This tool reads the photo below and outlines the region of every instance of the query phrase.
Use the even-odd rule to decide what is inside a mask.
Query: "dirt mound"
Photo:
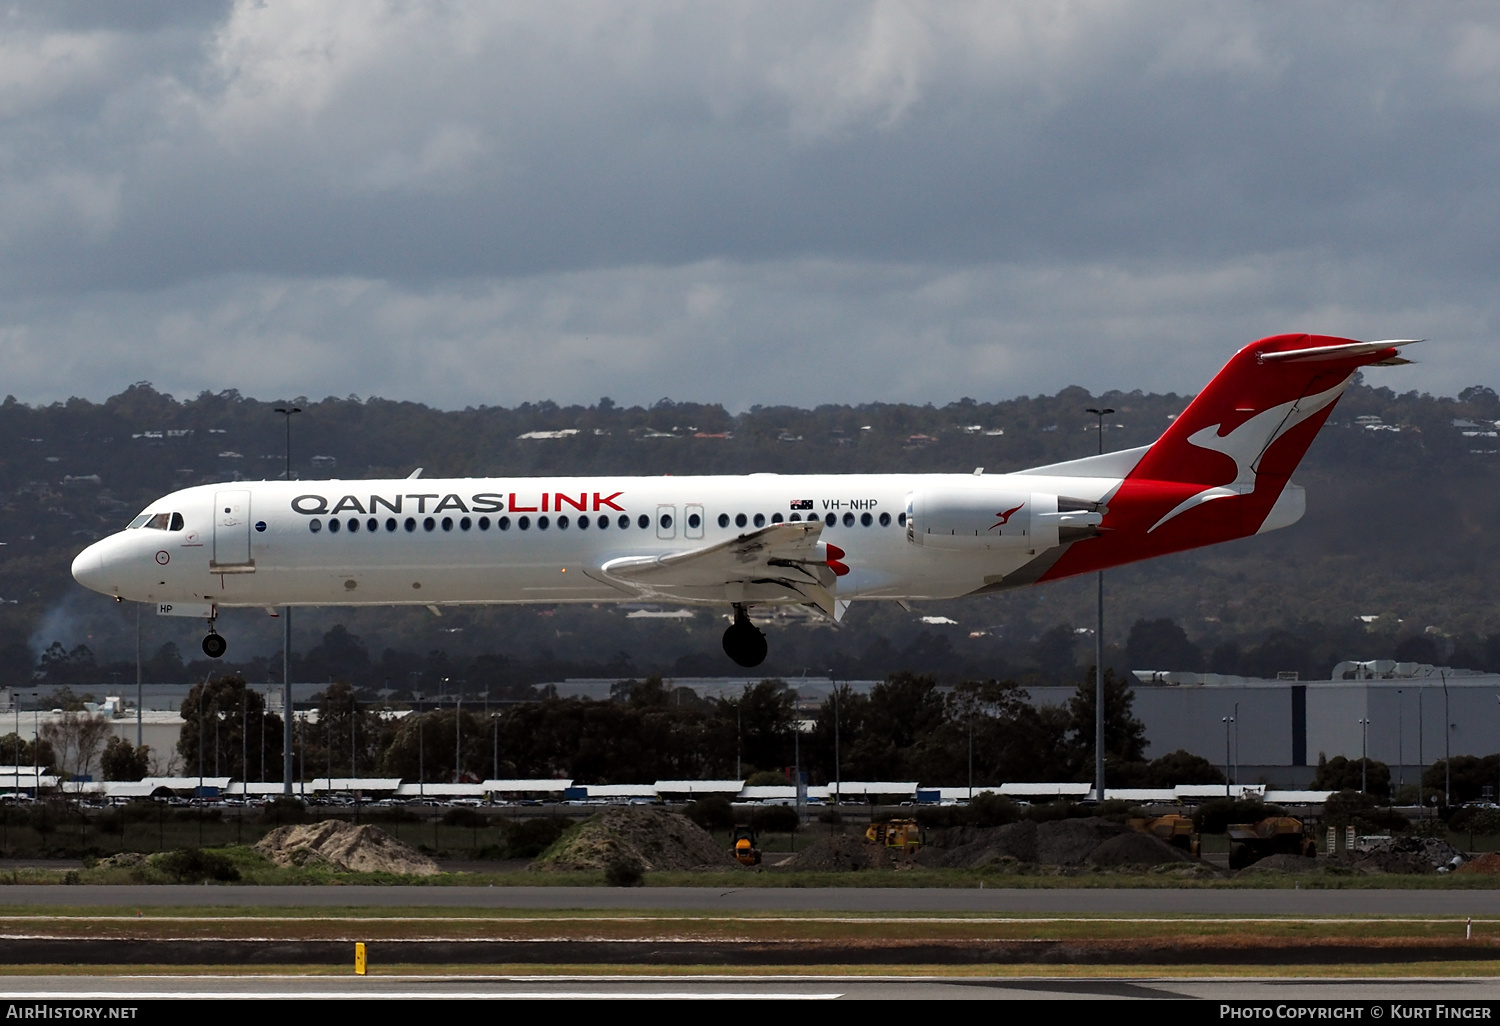
[[[1133,832],[1129,827],[1097,817],[1051,821],[1038,824],[1036,836],[1036,858],[1040,863],[1058,865],[1078,865],[1083,863],[1094,850],[1107,840]]]
[[[436,862],[376,827],[368,825],[357,826],[343,821],[327,820],[310,824],[281,826],[271,831],[253,847],[276,865],[286,867],[327,866],[334,869],[359,872],[383,872],[406,875],[431,875],[441,872]]]
[[[1151,835],[1131,830],[1126,833],[1111,837],[1096,846],[1085,859],[1088,864],[1100,867],[1140,866],[1152,866],[1193,861],[1191,855]]]
[[[682,870],[709,868],[730,868],[740,864],[707,832],[682,815],[646,807],[618,807],[605,809],[568,832],[531,864],[530,869],[542,871],[585,871],[606,869],[613,864],[634,861],[645,871]]]
[[[910,866],[910,860],[893,856],[890,849],[850,835],[835,835],[818,841],[776,866],[777,870],[787,869],[802,871],[853,871],[871,869],[893,869],[903,862]]]
[[[1007,859],[1028,863],[1036,863],[1038,850],[1038,825],[1031,821],[1020,821],[1005,826],[990,828],[961,827],[947,830],[932,838],[933,843],[918,853],[917,860],[920,864],[940,868],[981,869]]]
[[[1317,859],[1286,853],[1279,853],[1264,858],[1239,871],[1243,873],[1270,872],[1297,873],[1315,872],[1321,868]]]
[[[1340,862],[1360,872],[1369,873],[1419,874],[1435,873],[1440,866],[1450,865],[1453,858],[1459,855],[1458,851],[1441,839],[1399,836],[1379,843],[1366,851],[1346,852],[1339,857]]]
[[[1489,875],[1500,874],[1500,852],[1489,852],[1478,856],[1458,867],[1454,872],[1484,874]]]

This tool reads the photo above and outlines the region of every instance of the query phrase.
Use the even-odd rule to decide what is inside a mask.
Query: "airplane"
[[[1152,445],[1004,474],[904,474],[422,479],[420,469],[407,479],[233,482],[190,487],[153,501],[125,529],[87,546],[71,564],[77,582],[120,600],[188,605],[207,617],[206,656],[223,657],[228,643],[214,628],[220,609],[249,607],[380,605],[454,606],[467,604],[667,601],[728,608],[722,649],[734,663],[752,668],[767,657],[767,638],[749,617],[755,607],[803,603],[841,621],[852,601],[950,599],[1029,586],[1287,527],[1304,515],[1306,493],[1289,478],[1359,368],[1403,364],[1400,349],[1421,340],[1360,341],[1307,333],[1266,337],[1240,350]]]

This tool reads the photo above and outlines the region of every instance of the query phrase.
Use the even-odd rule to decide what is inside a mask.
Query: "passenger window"
[[[905,512],[903,512],[898,515],[897,520],[899,526],[906,526],[907,517]]]
[[[737,527],[744,528],[747,524],[747,518],[745,514],[740,513],[735,516],[734,521]]]
[[[791,513],[789,518],[791,522],[800,522],[802,518],[800,514],[795,512]]]
[[[727,528],[730,522],[729,514],[721,513],[717,519],[718,526],[721,528]]]
[[[630,523],[630,519],[628,515],[622,513],[618,518],[617,524],[620,529],[627,529]]]
[[[890,513],[886,512],[882,512],[879,517],[880,526],[885,527],[889,526],[891,521]]]
[[[180,513],[174,511],[171,515],[169,531],[180,531],[184,529],[184,519]]]
[[[547,530],[550,525],[550,518],[544,515],[539,517],[537,520],[537,526],[539,530]]]
[[[774,524],[779,524],[783,522],[783,517],[779,512],[773,514],[770,521]]]
[[[610,523],[609,516],[600,514],[597,519],[597,526],[601,529],[607,529]]]
[[[409,517],[404,520],[404,529],[408,532],[413,532],[416,528],[416,522],[415,518]]]
[[[322,524],[320,520],[316,518],[314,518],[309,521],[309,528],[311,533],[319,533],[322,529]]]
[[[756,513],[753,519],[754,525],[758,528],[764,526],[766,521],[764,514],[760,513]]]
[[[696,513],[692,513],[687,520],[688,526],[695,529],[699,527],[701,523],[701,517]]]
[[[519,529],[523,531],[528,530],[530,526],[530,518],[526,516],[521,516],[517,522]]]
[[[585,516],[578,517],[577,525],[579,529],[587,529],[590,523],[589,518]]]
[[[490,519],[486,516],[481,516],[478,521],[478,526],[481,531],[485,531],[489,530],[491,523]]]
[[[379,522],[376,518],[372,517],[366,522],[366,527],[369,532],[373,533],[377,531],[379,527]]]
[[[453,519],[450,517],[444,517],[441,523],[442,529],[446,532],[451,531],[453,527]]]
[[[434,530],[436,525],[434,518],[430,517],[426,517],[423,521],[422,525],[424,530],[430,532]]]
[[[862,526],[868,527],[872,525],[873,521],[873,516],[868,512],[866,512],[861,515],[860,520]]]
[[[496,526],[502,531],[508,531],[510,527],[510,519],[506,516],[501,516],[496,522]]]
[[[663,514],[660,518],[660,528],[667,529],[671,528],[673,522],[671,516],[667,514]]]
[[[389,532],[394,532],[397,530],[398,524],[395,518],[388,518],[385,522],[385,529]]]
[[[460,529],[464,531],[470,531],[472,524],[470,517],[464,517],[460,519],[459,524]]]
[[[341,523],[336,519],[330,519],[328,526],[329,533],[338,533],[341,527]]]
[[[348,530],[352,533],[358,532],[360,529],[360,523],[358,519],[354,518],[349,518],[348,523]]]
[[[638,526],[642,529],[647,529],[650,525],[650,518],[645,514],[641,514],[638,518]]]
[[[836,515],[830,512],[825,516],[825,523],[827,527],[831,527],[835,526],[837,520]]]
[[[855,515],[851,512],[846,512],[843,516],[843,523],[845,527],[852,527],[856,520]]]
[[[564,530],[568,528],[569,524],[569,517],[565,515],[560,515],[557,519],[557,525],[560,530]]]

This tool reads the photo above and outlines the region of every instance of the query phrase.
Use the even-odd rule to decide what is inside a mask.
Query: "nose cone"
[[[106,581],[102,545],[96,542],[83,550],[74,560],[71,568],[72,574],[76,581],[89,589],[106,594],[113,594],[113,586]]]

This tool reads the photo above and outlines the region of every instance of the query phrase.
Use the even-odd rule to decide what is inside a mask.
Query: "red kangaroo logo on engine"
[[[991,526],[990,530],[1006,525],[1012,515],[1021,509],[1024,505],[1024,503],[1003,512],[997,512],[995,515],[999,518],[996,524]]]

